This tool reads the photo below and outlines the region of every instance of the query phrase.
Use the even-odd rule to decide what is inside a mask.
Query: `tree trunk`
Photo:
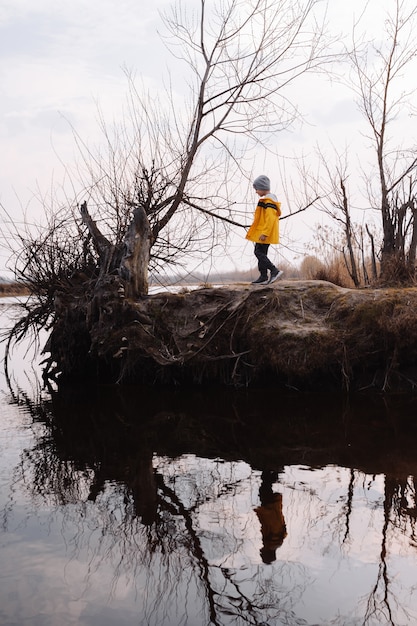
[[[375,247],[374,238],[368,227],[368,225],[366,225],[366,230],[368,234],[370,240],[371,246],[371,254],[372,272],[373,280],[376,281],[377,279],[377,267],[376,258]]]
[[[133,212],[133,218],[128,228],[122,246],[114,246],[101,232],[96,223],[91,217],[88,211],[86,201],[81,205],[80,210],[83,221],[87,226],[99,259],[99,283],[108,275],[119,275],[124,282],[125,297],[136,298],[148,294],[148,270],[152,237],[150,225],[144,207],[140,205],[136,206]]]
[[[99,279],[103,279],[108,274],[113,272],[115,263],[118,264],[117,259],[117,249],[101,232],[96,223],[91,217],[88,211],[87,204],[85,201],[80,207],[80,211],[83,222],[87,227],[93,242],[93,244],[98,255],[99,263]]]
[[[121,260],[120,269],[120,275],[126,282],[125,293],[126,297],[135,298],[148,294],[148,271],[150,256],[150,251],[152,240],[151,228],[144,208],[139,205],[134,210],[132,221],[127,231],[124,243],[124,252]]]
[[[416,262],[417,240],[417,211],[414,207],[415,203],[413,201],[410,206],[412,213],[412,233],[410,245],[409,247],[407,263],[410,273],[414,274],[415,270]]]
[[[352,232],[352,228],[350,216],[349,206],[346,188],[343,179],[341,179],[340,184],[342,192],[343,200],[343,210],[345,217],[345,235],[349,254],[350,264],[350,271],[348,265],[348,270],[352,279],[354,283],[355,287],[359,287],[360,283],[359,274],[357,269],[357,265],[354,252]]]

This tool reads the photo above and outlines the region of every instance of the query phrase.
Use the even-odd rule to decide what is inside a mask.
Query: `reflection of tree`
[[[348,486],[346,503],[345,508],[345,531],[343,539],[343,544],[348,540],[350,533],[350,522],[352,511],[352,505],[354,489],[354,484],[355,474],[353,468],[350,471],[350,477]]]
[[[380,558],[376,582],[368,598],[364,620],[364,624],[368,623],[372,618],[377,618],[380,623],[386,623],[395,626],[391,609],[390,592],[390,579],[388,574],[387,557],[387,534],[389,523],[391,504],[386,485],[386,491],[384,501],[384,521],[381,536],[381,548],[379,558]]]
[[[72,562],[78,560],[85,551],[89,552],[88,578],[93,576],[104,563],[113,563],[113,593],[129,571],[131,579],[143,580],[145,570],[145,605],[151,623],[157,623],[168,605],[181,605],[181,589],[197,584],[205,599],[207,618],[201,622],[216,625],[228,623],[232,614],[243,623],[260,624],[267,610],[283,615],[282,607],[278,608],[279,589],[273,586],[266,597],[262,587],[257,590],[257,578],[254,574],[249,582],[237,581],[235,570],[210,563],[203,544],[211,541],[211,536],[199,526],[199,510],[202,505],[225,506],[240,490],[244,490],[248,477],[240,478],[237,464],[231,463],[229,474],[222,473],[215,461],[206,463],[203,480],[199,475],[198,465],[195,474],[189,470],[183,483],[177,476],[164,475],[164,465],[160,460],[157,471],[153,463],[155,442],[160,438],[163,448],[168,416],[159,416],[161,429],[152,422],[135,426],[119,408],[110,421],[96,414],[78,416],[74,406],[70,419],[61,420],[60,411],[49,402],[43,402],[41,411],[36,404],[36,420],[42,415],[45,428],[34,446],[25,452],[16,474],[16,481],[30,493],[34,503],[42,501],[51,506],[53,517],[61,505],[67,527],[75,522],[74,536],[68,542]],[[180,414],[177,425],[187,430],[186,417]],[[215,541],[225,541],[225,549],[237,549],[226,544],[232,540],[218,535]],[[185,601],[183,608],[185,620],[188,608]],[[171,462],[167,456],[165,462],[167,468]],[[184,491],[185,481],[190,489]]]
[[[74,561],[84,552],[89,552],[89,577],[104,565],[113,567],[114,593],[127,577],[139,586],[149,623],[164,623],[161,617],[170,605],[182,606],[184,619],[192,620],[192,609],[183,595],[186,588],[194,589],[196,597],[204,597],[202,624],[260,624],[266,620],[295,625],[303,622],[293,611],[295,594],[301,599],[308,583],[309,573],[300,565],[296,574],[294,565],[278,561],[267,567],[247,560],[245,568],[231,566],[225,558],[213,559],[213,544],[222,556],[239,551],[240,537],[221,534],[221,528],[204,525],[201,518],[204,510],[216,511],[220,521],[227,518],[233,499],[244,493],[250,481],[259,482],[259,459],[268,458],[268,466],[278,471],[302,453],[305,463],[311,458],[324,463],[337,462],[340,443],[337,423],[332,436],[327,425],[316,422],[314,432],[306,426],[305,413],[270,422],[253,426],[253,408],[247,396],[241,405],[234,396],[232,406],[212,407],[208,403],[183,404],[175,395],[164,405],[151,393],[151,402],[143,390],[113,394],[101,389],[97,398],[89,387],[84,394],[74,390],[32,403],[20,393],[15,397],[42,427],[37,434],[36,445],[25,451],[15,479],[25,486],[33,498],[61,508],[68,526],[76,528],[69,544]],[[365,623],[380,617],[394,624],[398,610],[390,581],[388,551],[390,531],[409,532],[415,543],[415,490],[412,478],[402,479],[386,474],[384,514],[377,579],[369,595],[364,615]],[[366,473],[352,469],[343,474],[347,497],[335,501],[333,510],[323,501],[320,511],[327,516],[333,541],[337,536],[340,547],[352,541],[352,519],[355,512],[357,483]],[[265,480],[260,486],[260,500],[267,504],[273,490],[274,472],[269,483]],[[243,459],[250,465],[246,476],[240,471]],[[273,437],[273,452],[268,448],[275,426],[280,437]],[[187,453],[196,457],[194,463],[182,461]],[[316,497],[306,484],[305,489],[311,495],[308,504],[313,504]],[[346,467],[346,447],[341,452]],[[360,449],[355,446],[354,454],[359,457]],[[252,513],[253,503],[248,502],[248,510]],[[317,520],[310,519],[310,529]]]
[[[219,624],[217,616],[216,595],[211,585],[210,578],[209,564],[202,548],[198,534],[194,526],[192,514],[194,510],[186,509],[177,493],[171,488],[165,484],[162,474],[156,474],[159,491],[161,495],[161,503],[163,508],[174,516],[181,516],[187,533],[188,545],[190,553],[195,560],[196,565],[199,571],[199,577],[203,584],[205,589],[205,596],[208,603],[210,622],[215,625]]]
[[[417,513],[417,504],[416,489],[413,476],[403,476],[399,477],[391,477],[389,482],[391,483],[390,494],[391,505],[394,515],[392,520],[392,524],[403,533],[407,532],[407,528],[409,525],[410,533],[410,539],[413,546],[417,547],[416,527]]]
[[[381,543],[378,567],[375,583],[371,590],[367,600],[363,624],[373,623],[372,620],[396,626],[397,622],[396,617],[401,610],[405,615],[408,624],[410,622],[406,610],[399,606],[392,588],[393,578],[389,575],[388,562],[390,539],[389,530],[401,530],[402,534],[407,535],[409,526],[411,541],[415,537],[415,493],[414,481],[412,477],[402,478],[388,474],[385,478],[383,509],[383,523],[381,533]],[[414,506],[410,507],[410,499],[414,504]]]

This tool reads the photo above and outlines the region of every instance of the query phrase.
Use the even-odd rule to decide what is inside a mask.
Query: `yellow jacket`
[[[281,205],[274,194],[269,193],[260,198],[255,211],[253,222],[248,231],[245,238],[256,243],[275,244],[279,242],[279,218],[281,214]],[[266,239],[262,243],[259,238],[262,235],[266,235]]]
[[[264,546],[269,550],[273,549],[274,550],[282,544],[287,535],[287,531],[282,509],[282,494],[278,493],[274,493],[272,496],[272,501],[255,508],[255,511],[261,524],[261,532]]]

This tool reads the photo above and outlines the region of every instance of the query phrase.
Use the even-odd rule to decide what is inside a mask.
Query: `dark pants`
[[[276,269],[275,265],[271,262],[267,255],[268,253],[269,244],[255,243],[255,247],[254,252],[256,257],[258,261],[258,267],[261,277],[267,277],[267,270],[271,271]]]

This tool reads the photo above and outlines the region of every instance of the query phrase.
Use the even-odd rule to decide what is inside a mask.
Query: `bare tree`
[[[376,153],[378,181],[375,189],[368,174],[371,207],[380,210],[383,234],[381,253],[381,275],[383,279],[401,278],[415,274],[415,190],[413,181],[407,186],[406,181],[414,179],[417,166],[415,146],[393,145],[396,119],[407,111],[411,112],[411,96],[413,92],[408,86],[414,83],[415,63],[417,52],[416,26],[417,22],[417,9],[415,5],[404,0],[395,0],[393,10],[385,17],[385,29],[379,40],[364,48],[356,41],[351,56],[354,73],[354,89],[357,95],[360,108],[370,128],[370,137]]]
[[[404,145],[404,138],[395,138],[397,120],[407,112],[412,114],[411,96],[413,92],[406,87],[413,81],[417,51],[417,39],[414,35],[417,17],[417,8],[405,0],[395,0],[394,7],[384,20],[385,29],[378,41],[364,42],[356,34],[360,21],[355,25],[353,33],[353,49],[348,55],[352,64],[353,74],[348,83],[356,94],[359,107],[370,130],[371,147],[376,157],[376,176],[363,162],[359,164],[367,190],[367,208],[381,216],[382,228],[379,261],[377,265],[376,236],[368,218],[363,225],[353,223],[354,209],[347,185],[349,172],[354,172],[354,164],[347,151],[342,157],[336,148],[335,158],[329,159],[320,146],[317,151],[319,165],[317,173],[313,173],[301,162],[299,170],[309,192],[318,197],[316,207],[330,217],[342,236],[334,239],[339,241],[338,252],[343,255],[347,269],[355,286],[369,282],[368,264],[374,282],[406,282],[414,279],[415,273],[417,234],[416,207],[416,180],[417,160],[415,156],[415,145]]]
[[[164,95],[150,96],[144,87],[138,88],[133,75],[129,73],[129,113],[120,127],[111,132],[103,121],[105,152],[95,153],[80,136],[77,140],[84,160],[79,171],[88,190],[80,207],[82,219],[93,244],[90,251],[100,269],[100,275],[116,274],[124,280],[128,295],[137,296],[148,292],[148,267],[155,269],[178,260],[179,253],[190,255],[195,248],[211,251],[222,227],[225,238],[233,220],[231,200],[233,180],[248,176],[245,166],[248,150],[293,122],[299,114],[298,107],[287,99],[287,87],[309,71],[317,70],[331,60],[323,25],[319,20],[319,0],[285,0],[279,3],[257,0],[250,3],[234,0],[213,5],[200,0],[199,9],[189,13],[179,4],[163,17],[167,32],[166,43],[179,63],[175,76],[167,87]],[[185,94],[181,93],[182,70],[185,66]]]
[[[79,365],[90,361],[93,345],[108,345],[108,341],[98,337],[101,332],[110,334],[129,318],[129,307],[148,294],[148,271],[165,271],[168,265],[189,258],[195,251],[213,254],[213,248],[227,241],[230,224],[245,225],[236,220],[233,209],[238,181],[249,177],[252,148],[266,146],[267,140],[292,123],[299,114],[297,106],[288,99],[288,87],[309,72],[324,70],[333,59],[324,26],[325,14],[321,0],[284,0],[276,4],[266,0],[228,0],[210,4],[200,0],[198,8],[188,13],[179,2],[162,18],[167,32],[166,43],[172,52],[175,74],[162,94],[138,85],[129,71],[128,111],[121,123],[112,127],[101,118],[104,143],[98,150],[90,147],[89,140],[74,133],[82,159],[73,178],[74,192],[81,186],[83,193],[76,193],[76,203],[51,209],[47,228],[32,241],[30,228],[20,237],[21,247],[16,273],[39,298],[36,312],[30,309],[12,332],[12,336],[21,336],[32,323],[51,321],[51,335],[45,350],[52,355],[46,361],[46,375],[64,370],[63,361],[68,362],[68,370],[79,371]],[[58,356],[57,348],[65,346]]]
[[[361,276],[359,260],[361,251],[361,243],[358,237],[358,229],[353,222],[351,200],[348,187],[349,174],[348,169],[348,156],[346,151],[342,156],[335,151],[335,164],[326,156],[320,147],[317,147],[318,173],[311,173],[303,161],[299,166],[300,176],[304,181],[305,193],[315,195],[317,199],[315,203],[316,208],[326,214],[336,224],[341,235],[338,239],[336,235],[333,242],[329,242],[327,235],[322,243],[333,246],[339,257],[343,257],[346,268],[355,287],[359,287],[363,281],[363,276]],[[335,241],[339,241],[339,245],[335,246]],[[320,232],[316,235],[320,238]]]

